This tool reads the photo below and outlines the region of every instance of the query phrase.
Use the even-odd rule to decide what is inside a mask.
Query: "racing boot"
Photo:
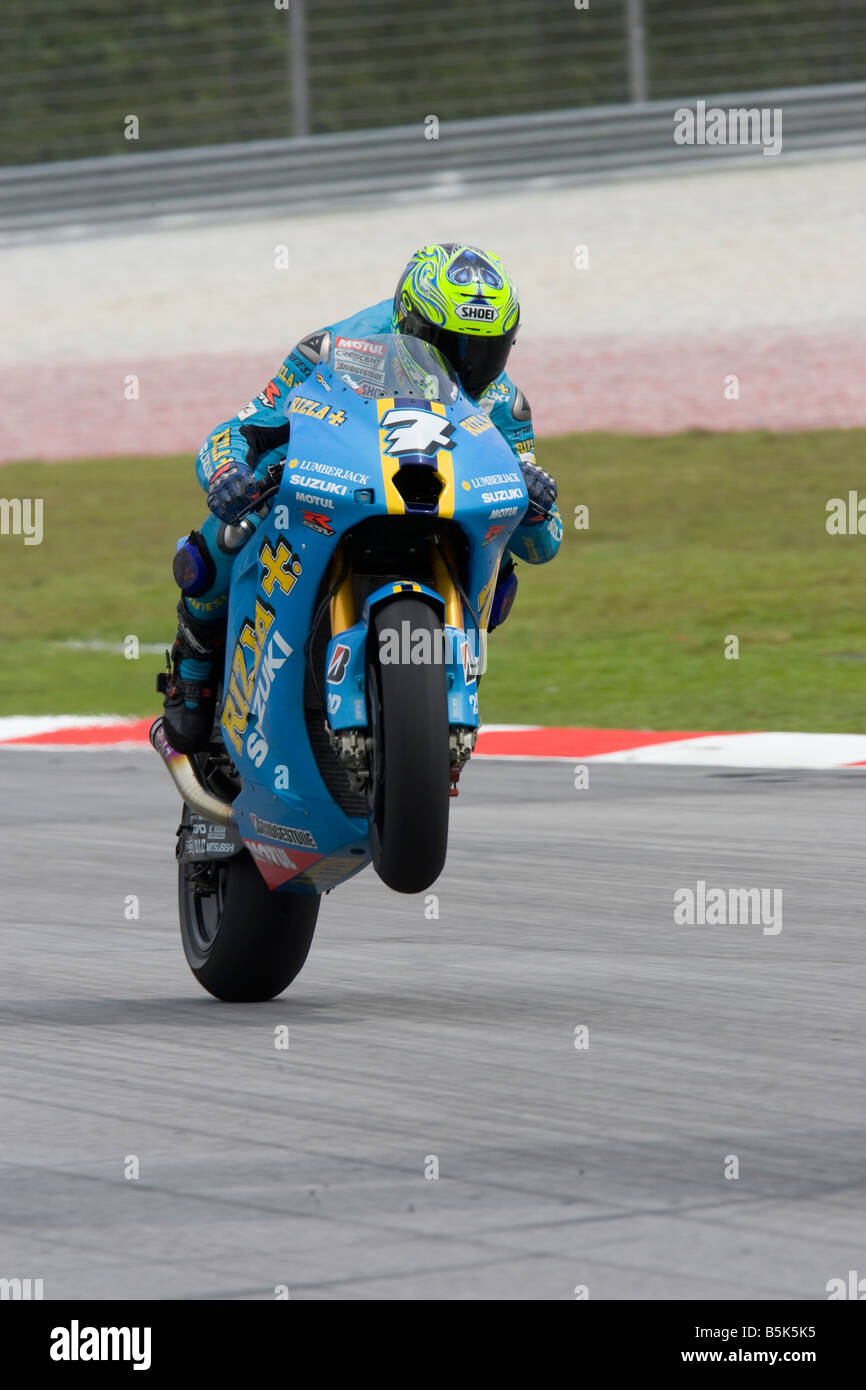
[[[226,640],[226,618],[206,622],[190,615],[182,597],[178,605],[178,631],[171,653],[166,652],[167,670],[157,676],[157,690],[164,694],[164,729],[169,742],[177,752],[188,754],[203,750],[210,740],[214,717],[217,689]]]

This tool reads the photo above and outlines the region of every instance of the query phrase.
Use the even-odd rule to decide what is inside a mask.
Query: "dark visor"
[[[439,351],[455,370],[466,393],[475,399],[503,372],[517,329],[517,324],[506,333],[495,337],[473,336],[433,325],[415,310],[410,310],[400,325],[400,332],[426,340]]]

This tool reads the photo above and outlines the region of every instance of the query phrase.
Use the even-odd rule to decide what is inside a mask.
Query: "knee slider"
[[[179,542],[173,561],[173,574],[178,587],[185,596],[196,597],[206,592],[215,583],[216,571],[214,561],[201,534],[196,531],[192,531]]]

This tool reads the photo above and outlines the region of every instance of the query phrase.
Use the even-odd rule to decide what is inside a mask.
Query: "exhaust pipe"
[[[232,804],[221,800],[206,789],[199,780],[189,757],[176,751],[169,742],[164,729],[164,720],[161,715],[151,726],[149,737],[152,745],[164,763],[182,799],[191,809],[207,820],[225,826],[235,826]]]

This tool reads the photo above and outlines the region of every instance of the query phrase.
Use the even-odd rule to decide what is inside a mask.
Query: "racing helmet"
[[[455,370],[467,395],[477,399],[504,369],[519,323],[519,307],[516,287],[506,273],[498,256],[461,243],[430,244],[415,253],[398,281],[394,303],[395,326],[399,332],[423,339],[436,348]]]

